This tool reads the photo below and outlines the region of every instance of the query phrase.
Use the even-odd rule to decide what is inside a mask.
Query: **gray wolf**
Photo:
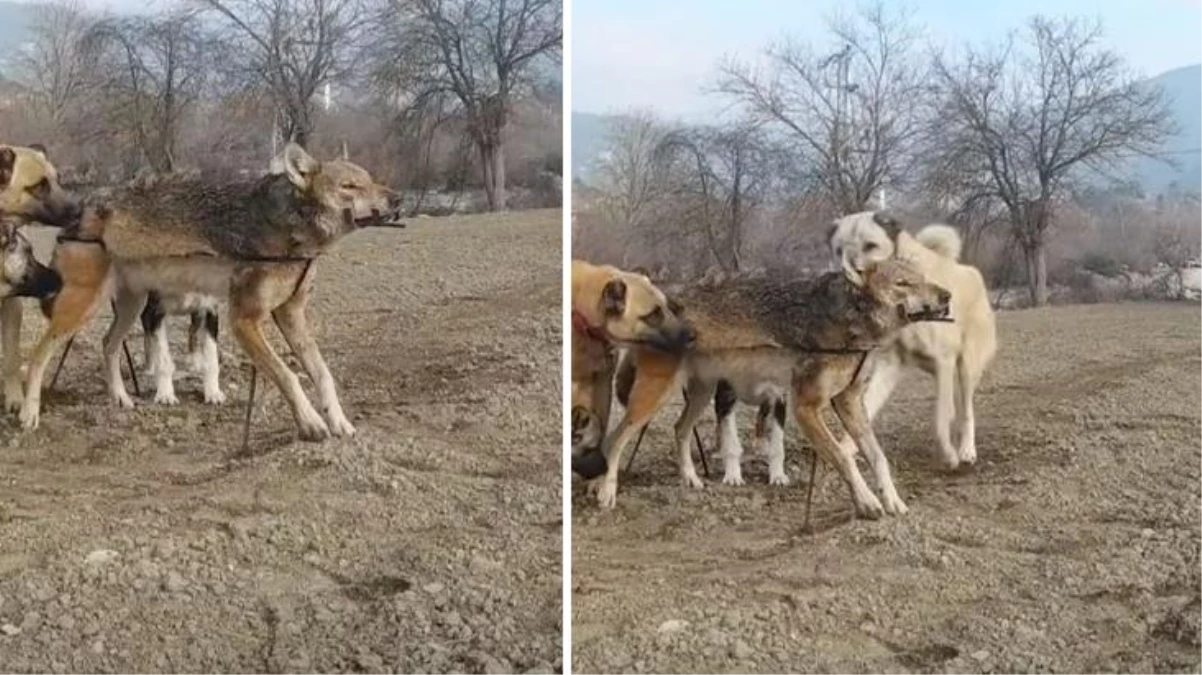
[[[21,297],[49,298],[59,291],[60,281],[57,274],[34,258],[29,243],[20,233],[19,226],[36,222],[52,226],[65,227],[76,221],[81,213],[81,201],[62,187],[55,167],[48,158],[45,148],[38,145],[24,147],[0,144],[0,227],[3,231],[3,277],[0,281],[0,337],[3,343],[2,371],[6,410],[15,411],[21,407],[23,396],[19,342],[22,319]]]
[[[995,317],[983,277],[975,267],[958,262],[962,242],[956,230],[945,225],[929,225],[913,236],[902,228],[897,219],[883,212],[862,212],[837,219],[828,233],[829,248],[844,272],[855,279],[874,263],[895,257],[904,259],[928,279],[951,292],[951,322],[914,324],[899,331],[886,345],[870,356],[872,375],[864,398],[870,419],[876,416],[900,380],[903,366],[914,366],[935,377],[937,389],[934,423],[943,464],[950,469],[976,462],[974,393],[997,348]],[[959,444],[953,445],[951,431],[953,415]]]
[[[167,297],[194,294],[228,298],[233,334],[256,366],[270,377],[291,407],[301,438],[312,441],[356,432],[342,410],[333,379],[308,326],[305,311],[313,287],[317,259],[343,236],[365,225],[379,224],[396,214],[400,201],[392,190],[375,182],[364,168],[343,160],[320,162],[291,142],[272,164],[278,171],[256,181],[220,185],[188,180],[171,180],[121,190],[102,203],[88,207],[75,226],[64,230],[55,249],[53,265],[64,283],[53,305],[48,328],[31,358],[21,420],[27,430],[38,427],[41,388],[46,366],[53,353],[91,319],[105,298],[115,296],[116,317],[102,343],[109,394],[121,407],[133,406],[120,376],[118,348],[146,304],[150,291]],[[266,340],[262,326],[270,315],[317,387],[324,419],[306,396],[297,378]]]
[[[947,315],[949,294],[901,262],[888,260],[868,266],[855,282],[842,273],[829,273],[815,280],[758,279],[733,281],[710,287],[691,286],[676,297],[684,307],[683,317],[697,332],[695,345],[678,356],[641,348],[635,350],[634,373],[625,416],[605,442],[608,470],[597,491],[599,506],[610,509],[616,501],[617,471],[625,447],[666,401],[679,381],[684,381],[687,403],[675,427],[680,477],[685,486],[701,487],[688,446],[691,431],[721,382],[727,384],[739,400],[759,406],[767,404],[774,410],[791,399],[799,426],[824,460],[835,466],[850,489],[858,516],[876,518],[883,513],[904,513],[906,508],[893,485],[888,463],[871,429],[863,404],[864,355],[912,321],[935,320]],[[846,452],[823,420],[823,412],[831,405],[849,434],[870,461],[884,504],[868,488],[854,463],[854,451]]]
[[[572,395],[572,468],[583,477],[592,478],[604,472],[605,466],[599,453],[600,445],[607,430],[612,400],[612,388],[617,349],[636,345],[669,352],[678,352],[686,348],[693,339],[691,329],[681,320],[665,295],[643,275],[624,271],[611,266],[595,265],[582,260],[572,260]]]

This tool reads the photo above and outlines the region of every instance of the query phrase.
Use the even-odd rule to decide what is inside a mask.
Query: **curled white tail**
[[[959,260],[962,248],[962,241],[958,231],[948,225],[938,224],[933,224],[925,227],[917,233],[916,238],[922,245],[932,250],[938,254],[952,260]]]

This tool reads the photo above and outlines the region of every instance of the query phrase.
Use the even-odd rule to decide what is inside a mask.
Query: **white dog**
[[[866,367],[871,368],[865,403],[870,419],[874,418],[897,385],[904,365],[915,366],[935,376],[937,384],[935,427],[944,463],[950,468],[976,461],[973,394],[996,351],[995,319],[983,278],[975,267],[958,263],[962,242],[957,231],[946,225],[929,225],[913,236],[900,228],[898,221],[881,212],[862,212],[837,219],[827,235],[832,252],[845,272],[857,279],[870,261],[894,257],[904,258],[919,269],[928,280],[951,291],[951,323],[923,322],[904,327],[892,343],[872,353]],[[950,427],[955,415],[959,446],[953,446]]]

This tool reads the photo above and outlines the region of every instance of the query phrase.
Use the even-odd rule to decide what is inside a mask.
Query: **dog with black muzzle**
[[[600,447],[606,433],[612,402],[613,379],[618,349],[637,347],[677,354],[688,348],[694,337],[692,330],[679,316],[676,307],[646,276],[575,259],[572,264],[572,410],[572,469],[587,480],[606,473],[606,465]]]
[[[57,227],[70,227],[76,225],[81,213],[81,203],[77,197],[62,187],[55,167],[49,159],[45,148],[37,144],[26,147],[0,144],[0,234],[3,238],[3,277],[0,281],[0,337],[3,343],[2,370],[5,406],[8,411],[17,411],[23,403],[23,385],[21,375],[19,341],[22,319],[21,297],[37,297],[45,302],[59,291],[61,283],[58,275],[35,259],[30,244],[20,232],[20,227],[34,222]]]
[[[47,365],[54,352],[83,327],[111,294],[115,296],[115,319],[103,342],[105,373],[111,398],[125,408],[133,405],[121,378],[117,351],[144,308],[150,293],[177,298],[190,294],[229,299],[232,332],[256,366],[276,384],[291,407],[302,439],[312,440],[355,434],[341,406],[333,379],[313,337],[305,314],[319,257],[345,235],[361,227],[384,224],[398,215],[400,200],[394,191],[376,182],[366,170],[346,160],[318,161],[292,142],[272,164],[272,172],[260,180],[221,184],[185,179],[168,179],[115,192],[104,204],[89,207],[76,227],[64,230],[55,249],[54,267],[64,284],[53,306],[49,327],[31,359],[21,420],[27,430],[39,426],[41,387]],[[262,326],[270,315],[317,387],[324,417],[306,396],[297,377],[267,342]]]

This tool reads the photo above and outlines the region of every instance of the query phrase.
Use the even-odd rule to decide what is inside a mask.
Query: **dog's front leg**
[[[54,353],[81,329],[96,312],[107,292],[105,284],[97,287],[66,285],[55,301],[47,330],[35,349],[29,363],[25,395],[20,414],[20,419],[24,428],[28,430],[36,429],[40,419],[40,397],[45,371]]]
[[[20,336],[23,314],[20,297],[6,297],[0,303],[0,338],[3,350],[3,369],[5,407],[10,412],[15,412],[21,409],[23,401],[23,385],[20,370]]]
[[[637,359],[635,380],[630,392],[626,413],[616,429],[606,437],[603,448],[607,464],[606,473],[597,486],[597,498],[600,508],[612,509],[616,503],[616,492],[623,453],[639,432],[662,406],[674,387],[679,360],[669,355],[647,352],[640,352]]]
[[[951,434],[951,427],[955,409],[954,389],[955,367],[953,362],[945,358],[936,358],[935,363],[936,391],[936,404],[934,418],[935,429],[940,451],[944,465],[949,471],[957,468],[960,460],[958,450],[952,445]]]
[[[334,380],[310,331],[304,311],[308,293],[300,292],[273,312],[274,319],[285,339],[299,359],[308,374],[318,387],[320,401],[331,431],[336,436],[354,436],[355,429],[346,417],[339,400]]]

